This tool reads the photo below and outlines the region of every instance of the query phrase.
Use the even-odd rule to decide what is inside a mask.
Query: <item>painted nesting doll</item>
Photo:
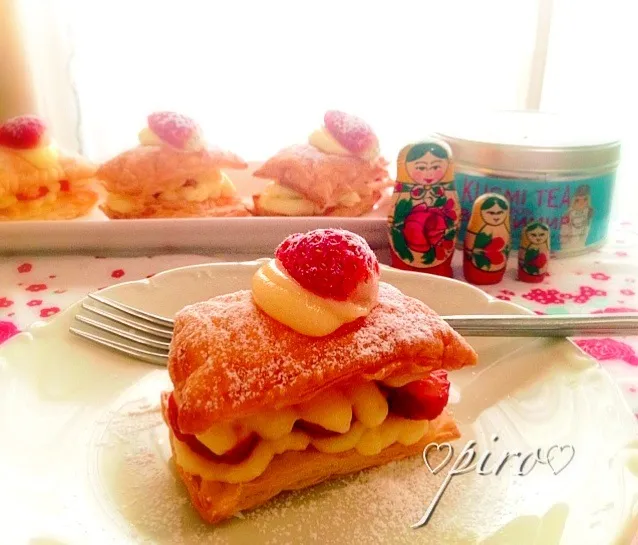
[[[464,241],[463,269],[466,280],[472,284],[481,285],[496,284],[502,280],[506,270],[510,247],[511,238],[510,221],[510,204],[504,196],[494,193],[487,193],[477,198],[472,207],[472,211]]]
[[[533,283],[541,283],[546,276],[550,254],[550,228],[546,223],[532,221],[525,226],[522,231],[518,257],[518,279],[524,282]]]
[[[584,184],[577,187],[575,191],[566,215],[563,219],[563,223],[560,232],[560,237],[561,249],[577,249],[584,248],[586,244],[594,212],[592,205],[590,185]]]
[[[452,152],[445,142],[433,139],[407,145],[400,152],[397,161],[397,176],[388,223],[391,252],[391,265],[399,269],[423,272],[449,277],[453,276],[451,264],[460,222],[460,207],[458,195],[454,183],[454,172]]]

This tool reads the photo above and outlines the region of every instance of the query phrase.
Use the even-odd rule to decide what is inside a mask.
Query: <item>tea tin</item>
[[[617,167],[620,160],[620,143],[585,115],[577,118],[533,111],[502,111],[464,118],[462,122],[452,123],[450,128],[432,134],[449,144],[456,159],[455,183],[462,208],[462,218],[459,241],[462,245],[473,202],[484,193],[500,193],[510,201],[511,209],[512,250],[518,250],[522,229],[529,221],[537,221],[547,224],[551,231],[552,256],[563,257],[585,253],[602,245],[607,237]]]

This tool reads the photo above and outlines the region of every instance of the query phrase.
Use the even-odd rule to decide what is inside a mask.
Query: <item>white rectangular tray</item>
[[[325,217],[259,217],[110,220],[97,208],[89,216],[73,220],[0,222],[0,255],[31,253],[85,253],[129,255],[151,252],[157,253],[229,251],[240,253],[265,252],[270,253],[281,240],[290,234],[318,228],[338,227],[350,230],[366,238],[373,249],[387,248],[386,220],[389,202],[389,193],[382,200],[373,211],[362,217],[355,218]],[[251,163],[246,171],[233,171],[229,173],[239,193],[247,202],[251,202],[251,195],[261,190],[266,182],[251,175],[259,163]]]

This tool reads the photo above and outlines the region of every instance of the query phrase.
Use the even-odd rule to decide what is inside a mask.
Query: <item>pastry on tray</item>
[[[379,264],[363,238],[343,230],[327,229],[289,236],[276,250],[276,258],[265,262],[253,277],[252,289],[220,296],[185,307],[176,316],[168,367],[174,390],[162,393],[162,405],[176,467],[195,508],[206,521],[214,523],[264,503],[283,491],[305,488],[335,477],[421,453],[429,442],[457,439],[460,433],[446,409],[449,387],[446,371],[474,364],[478,358],[472,348],[430,308],[379,279]]]
[[[249,216],[232,182],[222,169],[244,169],[248,165],[235,154],[216,148],[207,148],[199,127],[193,120],[183,115],[170,112],[157,112],[148,116],[148,126],[139,133],[140,145],[117,156],[102,165],[97,173],[107,192],[107,198],[101,209],[111,219],[189,217]]]
[[[253,196],[254,214],[261,216],[359,216],[371,211],[381,197],[383,189],[391,185],[386,167],[388,163],[380,156],[378,140],[371,128],[362,119],[337,111],[328,111],[324,117],[324,126],[311,134],[307,144],[295,145],[281,150],[253,173],[255,177],[270,180],[263,192]]]
[[[83,158],[60,150],[50,137],[45,122],[37,116],[26,115],[12,118],[0,125],[0,221],[13,220],[56,220],[73,219],[87,214],[98,200],[98,195],[92,186],[95,182],[95,166]]]

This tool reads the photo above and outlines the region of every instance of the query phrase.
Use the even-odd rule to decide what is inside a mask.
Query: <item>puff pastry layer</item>
[[[92,163],[77,155],[59,152],[57,159],[45,168],[38,168],[13,151],[0,148],[0,220],[50,220],[75,219],[88,213],[98,200],[94,179],[96,168]]]
[[[447,412],[443,412],[438,418],[430,422],[429,431],[423,438],[413,445],[406,446],[396,443],[375,455],[368,456],[360,454],[354,449],[334,454],[323,453],[312,449],[301,451],[288,451],[275,456],[264,473],[252,481],[241,483],[227,483],[205,479],[198,475],[188,472],[177,464],[177,471],[185,486],[193,505],[203,519],[210,523],[216,523],[228,518],[241,511],[259,506],[282,492],[307,488],[325,481],[415,455],[421,454],[425,446],[432,442],[444,442],[454,440],[460,436],[457,426]],[[176,439],[171,432],[170,438],[173,449]]]
[[[447,411],[430,421],[409,420],[394,414],[381,391],[423,378],[436,369],[452,370],[476,363],[477,355],[469,345],[424,303],[405,295],[387,283],[379,283],[378,305],[367,315],[324,337],[307,337],[274,320],[255,305],[251,291],[240,291],[188,306],[177,314],[167,367],[175,390],[162,396],[162,405],[177,469],[199,514],[208,522],[218,522],[242,510],[256,507],[283,491],[304,488],[329,479],[417,454],[430,442],[452,440],[460,435]]]
[[[370,211],[380,195],[380,190],[389,185],[389,176],[386,168],[387,162],[381,158],[374,161],[368,161],[359,157],[327,154],[310,145],[295,145],[282,150],[268,160],[253,173],[255,177],[269,179],[300,194],[305,198],[316,204],[319,212],[315,215],[356,216]],[[358,193],[362,201],[351,207],[339,205],[339,198],[351,192]],[[259,215],[272,215],[260,205],[258,197],[254,211]]]
[[[198,151],[175,150],[167,146],[139,146],[121,154],[104,164],[98,169],[97,176],[103,184],[108,194],[106,203],[101,208],[112,219],[161,217],[248,216],[248,212],[231,185],[231,191],[224,191],[222,181],[224,177],[220,170],[225,168],[238,169],[246,168],[247,164],[233,153],[219,149],[206,149]],[[195,196],[196,189],[207,184],[214,190],[209,196]],[[193,198],[188,197],[193,192]]]
[[[205,431],[217,422],[240,418],[265,409],[276,410],[286,406],[301,403],[334,386],[358,381],[383,380],[393,376],[424,376],[436,369],[454,370],[477,363],[477,355],[464,339],[453,330],[423,302],[407,296],[389,284],[380,281],[377,306],[365,317],[345,325],[330,335],[310,339],[273,319],[256,307],[250,291],[240,291],[188,306],[177,314],[169,358],[168,368],[179,410],[179,428],[184,433],[197,434]]]

